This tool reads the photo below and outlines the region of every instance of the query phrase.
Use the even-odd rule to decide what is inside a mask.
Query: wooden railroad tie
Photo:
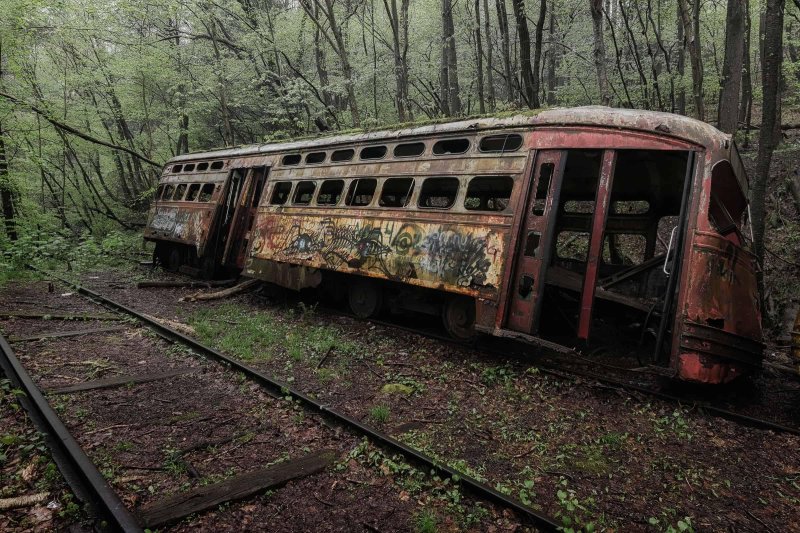
[[[278,487],[291,480],[301,478],[321,471],[334,462],[337,454],[334,450],[327,449],[314,452],[299,458],[237,476],[211,485],[201,486],[186,492],[175,494],[140,508],[138,514],[143,526],[150,529],[176,522],[188,515],[209,509],[225,502],[243,499],[261,491]]]
[[[52,394],[66,394],[98,389],[115,387],[161,380],[194,372],[198,369],[192,368],[185,368],[166,372],[133,376],[124,376],[90,381],[67,386],[55,387],[45,389],[46,392]]]
[[[111,326],[113,327],[98,328],[94,328],[82,330],[74,330],[62,332],[41,333],[37,335],[21,336],[10,336],[7,340],[11,343],[25,342],[56,338],[62,338],[85,335],[92,334],[122,331],[128,329],[128,326]]]

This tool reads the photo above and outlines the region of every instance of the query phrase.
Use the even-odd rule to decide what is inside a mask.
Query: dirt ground
[[[223,480],[241,473],[290,460],[318,450],[334,450],[336,462],[320,474],[301,478],[243,501],[220,505],[216,510],[193,515],[171,528],[177,530],[262,529],[267,523],[272,531],[401,531],[515,530],[522,527],[517,518],[503,509],[463,494],[458,488],[383,452],[358,436],[311,415],[287,399],[272,397],[242,376],[165,341],[133,322],[16,319],[0,320],[3,335],[13,337],[124,325],[124,331],[14,343],[16,355],[43,390],[108,378],[180,370],[186,372],[168,379],[68,394],[49,393],[48,400],[128,508],[137,513],[168,495]],[[3,392],[2,411],[14,411],[9,424],[3,423],[0,467],[14,482],[3,487],[3,496],[23,496],[38,487],[48,495],[40,504],[23,506],[11,512],[0,511],[0,524],[5,532],[87,527],[86,519],[56,471],[48,464],[46,449],[33,437],[22,413],[13,408],[13,390]],[[106,310],[60,287],[49,293],[47,282],[14,283],[0,289],[0,307],[5,311],[88,314],[108,314]],[[34,451],[26,451],[23,438],[34,442]]]
[[[272,295],[249,294],[222,301],[192,303],[179,300],[197,289],[135,289],[135,279],[165,279],[169,275],[144,269],[123,275],[100,273],[84,276],[83,282],[126,304],[192,327],[196,337],[289,384],[442,460],[448,464],[573,525],[609,530],[657,531],[693,529],[699,531],[800,531],[800,437],[745,427],[673,404],[617,391],[597,383],[542,374],[518,357],[506,358],[421,337],[394,328],[356,321],[315,308],[312,302]],[[780,410],[785,422],[799,425],[797,384],[787,381]],[[759,403],[756,414],[766,415],[770,406]],[[327,501],[328,492],[318,494]]]

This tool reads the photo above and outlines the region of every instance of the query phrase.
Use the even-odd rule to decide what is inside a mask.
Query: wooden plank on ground
[[[116,321],[124,319],[118,315],[106,314],[77,314],[55,313],[41,313],[19,312],[1,312],[0,318],[46,319],[53,320],[95,320]]]
[[[93,328],[81,330],[75,330],[60,332],[42,333],[37,335],[23,336],[12,336],[8,338],[8,341],[12,343],[35,341],[45,339],[70,337],[74,336],[121,331],[128,329],[128,326],[111,326],[113,327],[97,328]]]
[[[322,470],[335,461],[336,453],[332,450],[321,450],[293,460],[255,471],[243,474],[221,482],[196,488],[189,491],[173,495],[141,508],[138,513],[144,527],[153,529],[177,521],[188,515],[214,507],[225,502],[242,499],[261,491],[277,487],[291,480],[307,476]]]
[[[52,394],[65,394],[84,391],[128,385],[160,380],[194,372],[197,369],[189,368],[185,368],[166,372],[133,376],[123,376],[90,381],[67,386],[48,388],[45,391]]]

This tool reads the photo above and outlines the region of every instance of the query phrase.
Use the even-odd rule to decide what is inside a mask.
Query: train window
[[[163,185],[159,185],[154,195],[154,200],[159,200],[162,198],[165,186],[165,185],[161,184]]]
[[[322,182],[316,201],[317,205],[337,205],[344,189],[344,180],[336,179],[338,180],[326,180]]]
[[[509,205],[514,183],[510,176],[491,176],[487,177],[477,177],[472,179],[469,183],[464,203],[464,207],[469,210],[490,211],[504,211]]]
[[[346,200],[346,204],[352,206],[368,206],[372,201],[377,184],[377,180],[372,178],[361,178],[352,181],[348,190]]]
[[[316,182],[312,181],[299,181],[296,187],[293,199],[293,204],[305,205],[310,203],[316,188]]]
[[[202,162],[197,165],[197,171],[205,171],[208,169],[209,163],[207,162]]]
[[[283,205],[287,202],[292,186],[291,182],[284,181],[282,182],[276,182],[273,187],[272,194],[270,200],[270,205]]]
[[[326,152],[314,152],[308,153],[305,157],[305,164],[319,164],[325,161],[327,155]]]
[[[183,165],[174,165],[171,170],[173,173],[177,173],[182,171]]]
[[[379,200],[379,205],[383,207],[405,207],[408,203],[414,188],[414,178],[389,178],[383,184],[381,194]]]
[[[184,165],[183,170],[183,172],[189,172],[194,171],[195,168],[195,164],[191,163],[193,164],[188,164]]]
[[[168,183],[165,187],[162,197],[162,200],[167,201],[171,200],[174,190],[175,186]]]
[[[290,166],[299,165],[301,158],[300,154],[291,154],[285,155],[282,159],[282,164],[286,166]]]
[[[340,162],[349,161],[353,159],[354,153],[354,149],[344,149],[340,150],[337,150],[332,153],[331,158],[331,162]]]
[[[211,163],[210,168],[212,170],[217,170],[222,169],[224,165],[224,161],[216,161]]]
[[[208,183],[203,185],[199,195],[198,202],[210,202],[215,189],[215,185],[211,183]]]
[[[587,261],[589,245],[589,233],[585,232],[562,231],[558,236],[556,246],[557,254],[560,259],[564,259],[583,262]]]
[[[525,257],[537,257],[539,252],[539,248],[541,237],[541,233],[532,231],[530,231],[526,238],[526,242],[524,252]]]
[[[540,169],[532,212],[533,216],[542,216],[544,213],[546,202],[550,187],[550,185],[554,171],[554,167],[553,163],[543,163]]]
[[[393,153],[395,157],[409,157],[418,156],[423,154],[425,149],[425,144],[422,142],[416,142],[410,143],[398,144],[394,149]]]
[[[627,215],[648,214],[650,205],[648,201],[614,201],[612,204],[612,213],[619,215]]]
[[[437,155],[443,155],[460,154],[466,152],[470,146],[470,141],[465,138],[457,138],[453,139],[447,139],[436,142],[433,147],[433,153]]]
[[[185,191],[186,193],[187,184],[179,184],[176,188],[174,193],[173,196],[173,201],[179,201],[183,199],[184,195]]]
[[[197,197],[200,190],[200,184],[191,184],[188,189],[186,197],[186,201],[196,201]]]
[[[425,208],[449,209],[454,203],[458,192],[459,182],[458,178],[448,177],[438,177],[434,178],[427,178],[423,183],[417,206]]]
[[[483,137],[480,141],[479,148],[481,152],[510,152],[518,150],[522,144],[522,136],[518,134],[504,134],[502,135],[495,135]]]
[[[385,156],[387,151],[387,147],[383,145],[379,145],[375,146],[370,146],[362,149],[360,153],[360,158],[363,160],[376,159],[380,159]]]
[[[629,265],[627,266],[639,265],[645,261],[645,253],[647,244],[647,240],[645,236],[640,234],[607,234],[604,239],[602,255],[603,263],[610,265]]]

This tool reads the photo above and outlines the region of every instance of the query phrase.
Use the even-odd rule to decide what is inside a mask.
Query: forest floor
[[[307,302],[246,295],[224,301],[191,303],[179,300],[197,289],[135,289],[136,279],[169,279],[170,274],[142,269],[120,273],[100,272],[83,275],[81,282],[119,301],[152,315],[188,325],[199,339],[435,457],[541,510],[580,525],[592,524],[599,529],[646,530],[659,531],[689,527],[704,531],[800,530],[800,438],[742,426],[664,402],[613,390],[591,382],[545,375],[516,357],[505,359],[393,329],[323,312]],[[786,384],[784,413],[800,426],[797,386]],[[382,530],[394,530],[400,523],[376,524]],[[272,497],[264,497],[260,505],[271,505]],[[315,512],[328,510],[317,504]]]

